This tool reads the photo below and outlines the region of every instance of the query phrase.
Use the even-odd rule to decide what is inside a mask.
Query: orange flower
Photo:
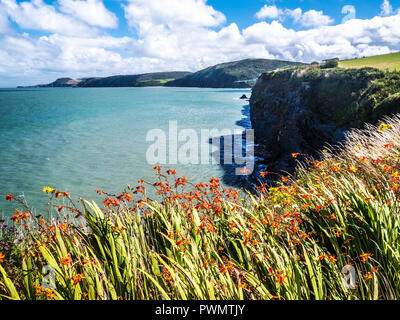
[[[365,280],[368,280],[366,281],[373,279],[373,273],[368,273],[364,275]]]
[[[366,198],[365,200],[366,202],[370,202],[373,198]]]
[[[220,273],[222,273],[222,274],[226,272],[228,269],[225,265],[221,265],[219,268]]]
[[[347,171],[355,173],[359,170],[357,168],[353,166],[349,166],[347,169]]]
[[[69,265],[72,261],[71,257],[69,256],[66,258],[61,258],[60,260],[61,264],[65,266]]]
[[[4,261],[5,256],[1,251],[0,253],[0,263],[3,263]]]
[[[294,158],[296,158],[301,154],[297,153],[293,153],[292,156]]]
[[[319,161],[315,161],[314,166],[315,168],[323,166],[324,163]]]
[[[276,278],[276,282],[280,284],[280,285],[285,284],[287,284],[286,279],[288,276],[289,275],[284,275],[283,271],[278,271],[275,275],[277,279]]]
[[[56,294],[52,289],[45,289],[45,292],[47,299],[55,299],[53,298],[57,295]]]
[[[328,260],[331,262],[336,262],[337,260],[334,255],[328,255]]]
[[[364,253],[359,257],[361,258],[363,263],[365,264],[366,261],[372,256],[374,255],[368,253]]]
[[[371,271],[373,273],[374,273],[378,272],[379,268],[379,266],[374,267]]]
[[[73,284],[74,286],[76,285],[80,282],[85,278],[84,275],[85,274],[77,274],[73,276],[73,280],[74,280]]]
[[[130,193],[126,193],[125,195],[125,199],[129,202],[131,202],[132,198],[132,195]]]
[[[268,171],[263,171],[265,172],[260,172],[260,176],[263,177],[264,177],[268,175]]]
[[[14,220],[12,221],[16,222],[20,219],[22,218],[19,216],[19,214],[16,215],[12,215],[11,220]]]
[[[301,235],[300,233],[300,238],[304,239],[302,240],[309,238],[309,236],[307,234],[303,233]]]
[[[24,220],[26,220],[30,218],[30,214],[26,213],[27,212],[22,212],[20,215],[20,217]]]
[[[120,203],[115,199],[109,198],[107,197],[103,202],[103,204],[107,207],[116,207],[120,206]]]
[[[13,200],[11,199],[15,199],[11,194],[7,194],[6,196],[6,200],[9,201]]]

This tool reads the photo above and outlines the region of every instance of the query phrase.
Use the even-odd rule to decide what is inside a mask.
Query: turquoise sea
[[[136,185],[138,178],[154,181],[153,168],[146,160],[146,151],[152,143],[145,140],[149,130],[156,129],[168,130],[169,121],[173,120],[177,121],[178,129],[195,129],[200,136],[200,129],[244,129],[237,122],[244,118],[243,111],[247,102],[239,99],[242,94],[250,95],[250,90],[244,90],[181,88],[41,88],[39,89],[0,89],[0,215],[11,215],[13,206],[4,199],[7,193],[24,197],[31,207],[41,210],[45,208],[48,197],[42,192],[43,187],[48,186],[70,192],[73,197],[82,197],[86,199],[98,199],[94,190],[101,189],[110,192],[121,192],[126,184]],[[194,182],[206,181],[213,176],[222,178],[225,170],[218,164],[214,165],[210,164],[186,165],[178,164],[171,167]]]

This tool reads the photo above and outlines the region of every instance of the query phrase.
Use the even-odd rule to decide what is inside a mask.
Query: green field
[[[363,58],[358,59],[339,61],[339,67],[346,68],[356,68],[371,67],[383,70],[387,69],[391,71],[400,70],[400,52],[396,52],[398,53],[394,53],[382,55]]]

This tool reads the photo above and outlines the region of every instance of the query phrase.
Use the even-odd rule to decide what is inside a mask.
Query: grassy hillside
[[[221,188],[218,178],[194,186],[171,170],[165,171],[155,166],[155,184],[139,180],[137,187],[128,187],[120,194],[109,194],[98,190],[103,200],[101,207],[92,202],[73,203],[68,193],[50,188],[44,188],[57,212],[65,213],[59,220],[47,221],[34,215],[21,199],[10,194],[6,198],[18,206],[11,226],[4,225],[0,230],[0,299],[30,299],[35,300],[80,299],[263,299],[267,300],[322,299],[332,300],[345,299],[375,300],[382,299],[400,299],[400,225],[399,221],[400,173],[400,116],[363,131],[352,131],[343,150],[333,153],[325,150],[322,161],[307,160],[309,169],[301,169],[293,179],[282,176],[279,184],[272,187],[265,184],[259,187],[259,196],[241,194],[238,190]],[[47,277],[42,272],[43,266],[49,266],[54,270],[55,280],[51,287],[45,287]],[[163,201],[156,201],[146,198],[146,188],[155,188]],[[261,179],[269,173],[261,173]]]
[[[244,60],[216,65],[197,72],[175,81],[168,82],[165,86],[188,87],[200,87],[223,88],[248,88],[253,86],[261,73],[289,66],[301,65],[298,63],[285,61],[262,59],[247,59]]]
[[[395,70],[400,71],[400,52],[396,52],[398,53],[394,53],[369,57],[357,59],[340,61],[339,66],[343,68],[360,68],[369,67],[376,68],[382,70],[388,70],[393,71]]]
[[[172,80],[179,79],[188,75],[192,73],[188,72],[161,72],[159,73],[152,73],[137,75],[124,75],[114,76],[102,78],[94,78],[83,81],[78,85],[81,87],[133,87],[156,86],[162,86],[167,82]]]
[[[190,74],[190,72],[160,72],[156,73],[151,73],[135,75],[120,75],[108,77],[90,77],[78,79],[64,78],[60,78],[53,82],[48,84],[30,86],[27,88],[37,88],[60,87],[70,87],[74,88],[79,87],[138,87],[161,86],[170,81],[184,77]],[[19,88],[25,88],[20,86]]]

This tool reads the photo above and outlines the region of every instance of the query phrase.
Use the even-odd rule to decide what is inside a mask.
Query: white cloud
[[[82,22],[80,22],[70,16],[62,14],[56,11],[55,7],[50,5],[45,4],[42,0],[34,0],[30,2],[25,1],[19,4],[14,0],[2,0],[6,10],[11,19],[15,21],[20,27],[24,29],[37,30],[71,35],[78,34],[82,35],[84,34],[88,35],[94,33],[87,25]]]
[[[0,3],[0,34],[5,33],[9,31],[9,25],[8,16],[6,11],[2,5]]]
[[[293,19],[294,23],[297,23],[304,27],[317,27],[331,24],[335,21],[328,16],[323,14],[323,11],[310,10],[303,13],[302,8],[290,9],[281,9],[273,5],[269,6],[265,4],[255,15],[255,17],[261,20],[266,19],[272,19],[276,20],[281,21],[288,17]]]
[[[383,16],[388,16],[392,14],[393,13],[393,9],[389,1],[388,0],[384,0],[382,4],[381,5],[381,11],[380,15]]]
[[[333,19],[326,15],[324,15],[322,11],[310,10],[301,15],[302,16],[298,20],[301,25],[305,27],[316,27],[328,25],[333,23],[334,21]]]
[[[271,23],[262,22],[249,27],[242,32],[247,43],[258,44],[263,44],[273,56],[281,58],[309,62],[313,60],[320,60],[325,58],[336,57],[345,58],[371,55],[391,52],[400,50],[400,29],[396,26],[400,25],[400,14],[388,17],[378,17],[368,20],[362,20],[356,19],[348,21],[344,24],[340,24],[335,26],[325,26],[308,30],[300,31],[285,28],[281,23],[274,21]]]
[[[400,51],[400,13],[389,16],[379,16],[368,20],[354,19],[338,25],[326,25],[332,21],[320,11],[311,10],[304,12],[299,8],[293,10],[285,9],[282,15],[269,23],[264,21],[252,25],[241,31],[235,23],[225,24],[225,16],[207,4],[207,0],[131,0],[123,7],[127,21],[134,31],[133,35],[117,37],[110,36],[100,29],[111,26],[104,17],[98,20],[64,9],[73,2],[69,0],[58,0],[62,11],[57,11],[57,2],[53,5],[49,5],[40,0],[18,3],[14,0],[0,0],[0,36],[0,85],[4,85],[5,81],[12,81],[17,84],[29,84],[49,82],[60,76],[77,77],[143,73],[159,71],[186,70],[195,71],[218,63],[247,58],[266,58],[309,62],[334,57],[346,58]],[[34,37],[26,33],[19,33],[8,25],[7,15],[19,25],[23,32],[31,29],[44,31],[46,36]],[[282,20],[286,17],[294,20],[293,28],[284,27]],[[305,26],[307,30],[294,30],[299,26]],[[102,3],[97,0],[90,3]]]
[[[260,20],[268,18],[272,19],[276,19],[280,17],[283,13],[283,11],[274,5],[271,6],[265,5],[255,14],[256,18],[260,19]]]
[[[148,27],[148,24],[155,25],[179,25],[205,27],[217,27],[226,21],[224,14],[215,10],[213,7],[206,4],[206,0],[170,0],[166,1],[152,0],[129,0],[128,5],[125,6],[125,15],[128,21],[131,26],[139,26],[140,28],[144,28]]]
[[[96,26],[104,28],[116,28],[118,25],[118,20],[114,13],[108,11],[101,0],[89,0],[85,1],[77,0],[59,0],[60,7],[60,11],[71,15],[90,25]]]
[[[293,10],[289,9],[285,9],[285,14],[293,19],[295,23],[298,23],[301,19],[303,15],[302,10],[301,8],[297,8]]]

